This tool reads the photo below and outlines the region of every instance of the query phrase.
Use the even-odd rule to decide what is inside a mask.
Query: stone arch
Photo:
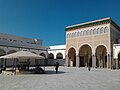
[[[6,53],[9,54],[17,52],[16,50],[11,50]]]
[[[68,66],[76,66],[76,53],[75,48],[70,48],[68,51]]]
[[[90,30],[87,30],[87,35],[90,35]]]
[[[77,34],[78,38],[80,36],[80,32],[78,32]]]
[[[49,54],[49,59],[54,59],[54,54],[52,53]]]
[[[81,67],[85,67],[90,65],[92,68],[92,49],[90,45],[86,44],[82,45],[79,49],[79,63],[80,61],[79,66]]]
[[[73,46],[72,46],[70,47],[66,50],[66,55],[68,55],[68,52],[70,48],[74,48],[75,50],[76,51],[78,50]],[[76,52],[76,53],[77,53],[78,52]]]
[[[87,35],[86,34],[86,30],[83,31],[83,36]]]
[[[96,67],[101,67],[99,68],[103,67],[101,68],[107,68],[107,49],[104,45],[100,45],[96,47],[98,48],[95,49],[96,63]]]
[[[73,32],[71,37],[73,38],[74,37],[74,33]]]
[[[6,55],[6,54],[5,50],[1,49],[0,50],[0,56]]]
[[[77,37],[77,32],[75,32],[74,35],[74,37]]]
[[[94,29],[93,32],[93,34],[97,34],[97,29]]]
[[[71,38],[72,34],[71,36],[71,32],[69,35],[69,38]]]
[[[92,49],[92,45],[88,43],[84,43],[80,45],[79,48],[79,50],[82,46],[86,45],[90,46],[91,50]]]
[[[100,28],[97,29],[97,34],[100,34]]]
[[[90,33],[91,36],[93,34],[93,30],[91,28]]]
[[[96,51],[96,50],[98,46],[104,46],[106,49],[108,53],[108,49],[106,45],[104,44],[97,44],[99,45],[95,46],[94,50]]]
[[[82,32],[81,30],[80,35],[83,36],[83,31]]]
[[[1,49],[0,50],[0,56],[2,56],[6,55],[6,54],[5,50]],[[6,60],[5,62],[2,58],[0,61],[1,65],[0,63],[1,66],[0,67],[3,67],[4,64],[6,67]]]
[[[102,26],[100,29],[100,33],[104,33],[104,28]]]
[[[120,51],[118,54],[118,67],[120,70]]]
[[[66,34],[66,38],[69,38],[69,34]]]
[[[110,29],[106,26],[104,29],[104,33],[107,33],[109,30]]]
[[[63,59],[63,54],[62,53],[58,53],[57,52],[56,59]]]
[[[46,57],[45,53],[41,53],[40,55],[44,57],[45,59]]]

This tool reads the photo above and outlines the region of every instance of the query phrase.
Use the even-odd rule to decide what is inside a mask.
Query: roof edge
[[[105,18],[97,20],[87,22],[83,23],[70,26],[67,26],[65,29],[65,31],[69,31],[69,30],[81,28],[86,27],[88,27],[92,25],[98,24],[102,24],[109,23],[113,22],[115,25],[114,21],[112,21],[113,20],[109,17],[107,18]],[[116,25],[117,25],[117,24],[116,23]]]

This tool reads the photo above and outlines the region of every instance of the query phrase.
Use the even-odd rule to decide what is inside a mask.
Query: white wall
[[[54,55],[54,59],[56,59],[57,54],[60,53],[63,55],[63,59],[65,59],[65,53],[66,45],[57,45],[53,46],[50,46],[50,49],[48,51],[49,55],[51,53]]]

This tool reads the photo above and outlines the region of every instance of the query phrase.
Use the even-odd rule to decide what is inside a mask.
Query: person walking
[[[59,64],[60,63],[56,62],[55,69],[56,71],[56,75],[58,72]]]
[[[88,63],[88,71],[90,71],[90,63]]]

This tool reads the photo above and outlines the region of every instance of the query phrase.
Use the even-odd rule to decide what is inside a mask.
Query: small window
[[[107,27],[104,28],[104,33],[107,33],[109,30],[109,28]]]
[[[104,28],[102,28],[104,27],[100,28],[100,33],[104,33]]]
[[[97,29],[97,34],[100,34],[100,28]]]

